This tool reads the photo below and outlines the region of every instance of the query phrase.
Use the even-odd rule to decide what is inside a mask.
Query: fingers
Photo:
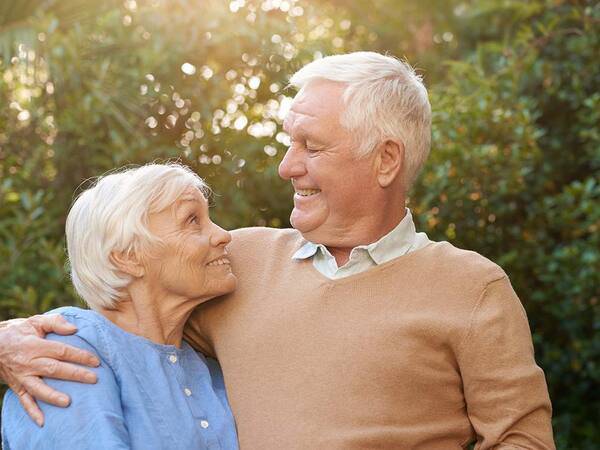
[[[94,355],[84,350],[54,341],[47,340],[45,341],[44,350],[45,356],[59,360],[65,361],[87,366],[96,367],[100,365],[99,359]],[[56,378],[63,378],[61,377],[53,377]]]
[[[95,373],[80,366],[59,361],[55,359],[45,358],[40,358],[36,364],[38,374],[46,377],[64,380],[75,381],[84,383],[93,384],[97,382],[97,377]]]
[[[0,322],[0,328],[7,328],[12,326],[16,326],[24,323],[28,319],[24,318],[13,318],[15,319],[11,319]]]
[[[43,335],[53,332],[54,333],[64,335],[70,335],[77,331],[77,327],[69,322],[60,314],[51,314],[49,315],[36,315],[28,319],[33,325],[34,327],[43,333]]]
[[[44,418],[43,414],[41,410],[31,395],[25,391],[22,391],[18,396],[19,401],[27,413],[31,418],[38,426],[42,427],[44,423]]]
[[[38,377],[30,376],[23,381],[22,386],[27,392],[30,395],[37,399],[56,406],[63,407],[69,406],[70,402],[70,398],[65,394],[55,390],[46,384]]]

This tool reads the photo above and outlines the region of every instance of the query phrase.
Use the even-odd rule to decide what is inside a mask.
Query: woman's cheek
[[[189,252],[191,258],[204,261],[206,263],[208,262],[209,252],[209,240],[205,235],[196,235],[190,236],[187,243],[186,248]]]

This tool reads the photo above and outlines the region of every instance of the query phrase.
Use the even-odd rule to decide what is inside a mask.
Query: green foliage
[[[288,75],[320,54],[367,49],[405,56],[422,70],[430,90],[434,116],[432,154],[409,200],[419,227],[430,235],[482,253],[504,267],[526,307],[532,327],[537,359],[546,372],[554,408],[554,424],[558,449],[592,449],[600,438],[597,428],[600,400],[598,395],[600,342],[594,335],[600,327],[598,316],[600,193],[600,75],[595,65],[599,49],[600,8],[591,1],[452,1],[400,2],[396,0],[340,1],[181,0],[119,3],[73,0],[61,2],[18,2],[10,9],[0,9],[0,85],[0,121],[0,319],[32,314],[77,301],[65,271],[64,220],[74,194],[87,180],[117,166],[177,157],[197,170],[215,190],[213,218],[227,228],[253,225],[288,226],[291,188],[277,177],[277,165],[288,141],[280,122],[293,94],[286,87]]]
[[[537,359],[545,371],[553,401],[557,444],[559,448],[595,449],[599,437],[597,427],[600,396],[595,388],[600,380],[598,362],[600,354],[598,303],[600,280],[600,241],[597,234],[600,221],[600,180],[599,98],[600,74],[592,69],[600,49],[597,28],[600,10],[564,4],[554,8],[525,8],[518,21],[526,20],[501,42],[493,41],[478,45],[477,50],[461,60],[448,62],[448,80],[432,89],[432,102],[434,109],[434,147],[426,168],[414,192],[416,216],[433,237],[453,240],[459,246],[475,249],[502,265],[507,272],[526,307],[534,334]]]

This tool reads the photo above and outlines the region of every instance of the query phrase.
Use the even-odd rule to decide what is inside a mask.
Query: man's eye
[[[198,224],[199,222],[197,217],[194,213],[193,215],[190,215],[188,219],[188,223]]]
[[[319,150],[315,148],[311,148],[307,147],[306,149],[308,153],[317,153]]]

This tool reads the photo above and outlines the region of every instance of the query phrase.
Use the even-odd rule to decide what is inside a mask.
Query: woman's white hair
[[[123,169],[98,178],[92,187],[82,192],[73,203],[66,221],[66,241],[72,281],[77,292],[92,309],[113,309],[124,294],[123,289],[132,281],[132,277],[122,272],[111,262],[110,255],[113,251],[127,253],[133,252],[143,256],[151,244],[161,243],[159,239],[151,233],[148,227],[148,218],[150,214],[164,210],[172,204],[190,187],[199,188],[206,197],[209,193],[209,188],[201,178],[186,166],[174,163],[167,164],[150,164],[135,168]]]
[[[392,57],[373,52],[356,52],[347,54],[330,56],[310,62],[291,77],[290,84],[298,89],[302,89],[313,80],[321,79],[348,84],[342,97],[346,108],[340,117],[341,125],[349,130],[358,132],[359,140],[357,151],[359,155],[366,155],[387,139],[394,138],[399,140],[404,144],[405,152],[403,176],[405,190],[409,188],[415,180],[429,153],[431,141],[431,109],[427,92],[420,77],[409,64]]]

